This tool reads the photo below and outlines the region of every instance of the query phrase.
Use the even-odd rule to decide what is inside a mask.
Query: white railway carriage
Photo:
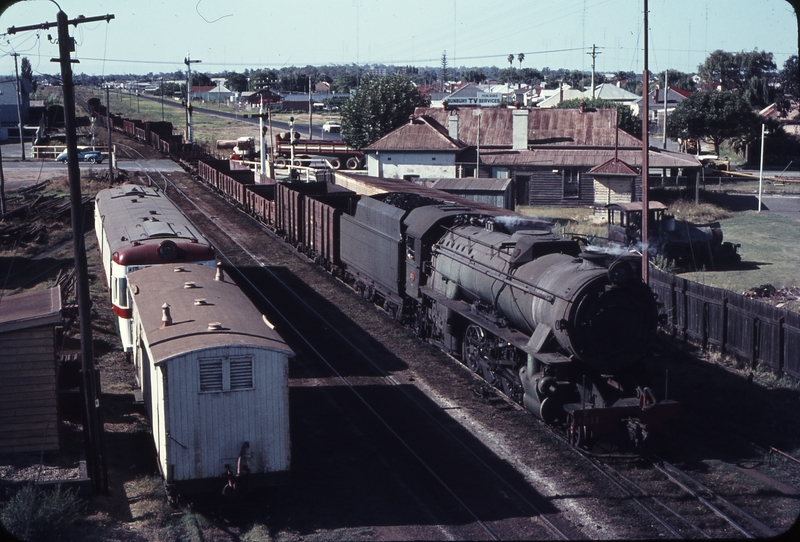
[[[170,492],[191,493],[210,489],[236,491],[285,482],[289,475],[290,453],[288,387],[288,364],[294,353],[233,281],[205,266],[188,266],[180,273],[161,265],[134,271],[128,277],[134,333],[133,361],[151,422],[159,469]]]
[[[126,281],[128,273],[146,266],[196,264],[216,266],[215,250],[208,241],[190,222],[186,216],[157,188],[126,184],[113,188],[100,191],[95,198],[95,230],[110,293],[113,311],[117,318],[122,345],[126,352],[130,353],[132,345],[130,317],[130,306]]]

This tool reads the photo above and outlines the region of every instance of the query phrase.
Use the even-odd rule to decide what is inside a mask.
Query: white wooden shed
[[[206,482],[218,483],[229,469],[235,475],[242,464],[246,464],[250,486],[279,483],[288,475],[290,460],[288,389],[288,365],[293,352],[231,279],[215,280],[216,270],[203,266],[186,266],[181,272],[169,267],[157,266],[136,271],[128,276],[133,309],[134,337],[133,359],[151,421],[159,467],[167,483],[189,492],[202,489]],[[166,303],[168,315],[161,309]]]

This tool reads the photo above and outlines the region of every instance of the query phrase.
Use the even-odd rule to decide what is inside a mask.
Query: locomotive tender
[[[209,266],[216,266],[216,254],[214,248],[177,207],[159,189],[131,184],[124,184],[117,187],[99,191],[95,199],[95,231],[111,299],[113,312],[117,317],[120,336],[124,350],[130,354],[132,346],[131,308],[127,285],[127,274],[141,268],[154,265],[181,265],[194,263]]]
[[[253,488],[285,482],[289,475],[290,455],[288,365],[294,353],[239,288],[221,272],[205,266],[188,265],[176,271],[166,266],[153,266],[132,272],[128,277],[134,335],[133,362],[151,424],[158,466],[170,495],[218,490],[235,495]]]

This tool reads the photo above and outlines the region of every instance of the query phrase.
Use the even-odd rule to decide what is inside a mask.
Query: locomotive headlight
[[[178,249],[174,242],[169,240],[166,240],[161,243],[158,248],[158,253],[160,257],[166,260],[174,259],[177,255]]]
[[[617,261],[610,266],[607,273],[608,278],[612,284],[622,287],[628,285],[633,278],[633,273],[631,268],[625,261]]]

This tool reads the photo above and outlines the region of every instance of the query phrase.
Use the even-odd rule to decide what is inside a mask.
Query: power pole
[[[87,469],[90,474],[94,491],[108,492],[107,463],[102,441],[103,437],[102,413],[100,403],[99,382],[96,377],[92,345],[91,302],[89,290],[88,267],[84,238],[84,210],[81,193],[79,164],[77,158],[77,142],[74,89],[70,54],[74,49],[74,40],[69,35],[68,26],[104,20],[109,22],[115,16],[82,17],[70,20],[63,11],[58,11],[57,23],[44,23],[32,26],[8,29],[8,35],[22,31],[47,29],[57,26],[64,105],[66,143],[68,155],[68,170],[76,277],[76,295],[78,303],[81,346],[82,375],[85,407],[85,419],[84,436],[87,460]]]
[[[648,238],[649,216],[649,135],[648,131],[649,125],[649,82],[648,59],[648,0],[644,0],[644,28],[643,77],[642,126],[642,169],[641,173],[642,195],[642,213],[641,226],[642,248],[642,279],[645,284],[649,284],[649,243]]]
[[[21,160],[25,162],[25,151],[24,142],[23,125],[21,113],[21,96],[22,90],[20,82],[17,59],[20,53],[14,52],[10,55],[14,57],[15,67],[17,93],[16,99],[17,103],[18,121],[19,122],[18,126],[20,139],[21,153]]]
[[[106,123],[108,143],[108,154],[109,176],[109,185],[111,185],[114,179],[113,166],[114,156],[112,150],[112,131],[110,115],[110,104],[109,89],[106,85]]]
[[[601,54],[601,52],[597,51],[594,43],[592,46],[591,53],[586,53],[592,57],[591,72],[592,99],[595,99],[595,60],[597,55]]]
[[[184,61],[187,66],[187,138],[190,143],[193,143],[192,124],[191,88],[191,63],[200,63],[202,60],[190,60],[188,54]]]

